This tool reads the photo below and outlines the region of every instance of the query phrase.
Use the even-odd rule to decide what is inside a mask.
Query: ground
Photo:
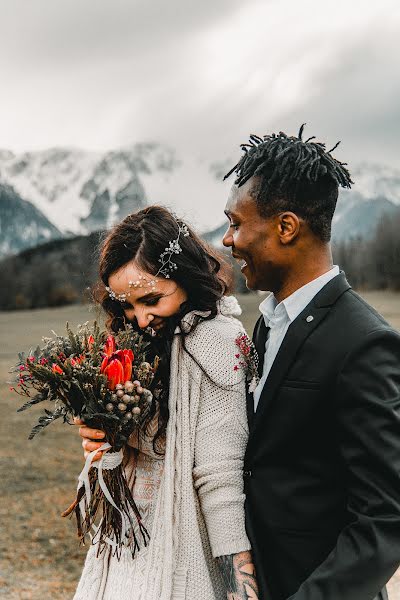
[[[62,334],[67,319],[72,326],[99,317],[97,311],[87,306],[74,306],[65,308],[6,313],[0,313],[1,346],[0,353],[0,402],[2,418],[0,422],[0,435],[3,443],[0,452],[0,475],[2,499],[0,513],[2,528],[0,539],[0,597],[10,600],[69,600],[73,595],[87,549],[78,547],[73,522],[60,517],[60,513],[73,501],[77,477],[82,467],[82,455],[76,429],[57,423],[52,425],[32,441],[26,439],[41,410],[37,407],[20,414],[15,413],[21,399],[8,390],[9,369],[15,362],[17,352],[34,346],[52,329]],[[373,292],[362,295],[383,314],[392,325],[400,330],[400,294]],[[249,332],[255,320],[260,299],[256,294],[239,298],[245,310],[243,321]],[[390,600],[400,600],[400,573],[389,582]]]

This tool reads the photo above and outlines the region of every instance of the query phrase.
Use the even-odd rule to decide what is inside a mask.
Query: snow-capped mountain
[[[93,152],[76,149],[60,148],[15,154],[7,150],[0,150],[0,184],[13,187],[14,206],[12,226],[9,220],[10,202],[0,198],[0,255],[16,253],[23,249],[55,237],[85,234],[107,228],[131,212],[151,203],[162,203],[170,206],[199,229],[209,231],[208,239],[217,245],[226,224],[222,212],[232,179],[222,184],[222,177],[234,163],[232,159],[213,163],[190,154],[178,158],[172,149],[156,143],[141,143],[128,148],[105,152]],[[400,210],[400,170],[380,165],[363,164],[352,171],[355,184],[351,190],[341,191],[333,225],[334,239],[339,240],[359,235],[364,236],[371,234],[381,214]],[[15,233],[16,229],[30,232],[25,238]]]
[[[57,148],[36,152],[29,152],[17,155],[7,151],[0,151],[0,182],[11,185],[20,197],[30,202],[45,215],[48,220],[63,233],[83,234],[101,228],[107,227],[133,210],[143,207],[147,201],[146,193],[140,176],[169,171],[177,164],[172,150],[155,144],[138,144],[132,148],[101,153],[73,149]]]
[[[62,236],[61,232],[37,209],[30,203],[21,199],[10,186],[0,183],[0,256],[12,254]]]
[[[338,202],[333,221],[333,238],[337,241],[358,237],[368,237],[373,233],[380,218],[386,214],[390,215],[400,211],[400,171],[389,166],[363,163],[352,170],[352,177],[354,184],[350,190],[345,189],[340,191]]]

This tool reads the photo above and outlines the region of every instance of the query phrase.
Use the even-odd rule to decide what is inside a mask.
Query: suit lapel
[[[265,322],[263,315],[261,315],[258,320],[255,326],[253,336],[253,342],[257,352],[259,358],[258,369],[258,373],[260,377],[262,376],[263,364],[265,350],[265,346],[269,329],[266,327]]]
[[[350,288],[343,271],[338,276],[328,282],[309,304],[291,324],[280,347],[261,394],[258,407],[253,419],[250,435],[249,446],[260,428],[264,428],[265,421],[264,417],[278,392],[281,383],[290,367],[301,349],[301,347],[310,334],[314,331],[329,312],[332,306],[342,294]],[[258,351],[257,340],[261,325],[258,320],[255,330],[255,344]],[[260,361],[263,361],[263,352],[260,356]]]

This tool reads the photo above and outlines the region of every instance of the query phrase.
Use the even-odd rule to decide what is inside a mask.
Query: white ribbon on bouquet
[[[118,452],[109,453],[107,452],[111,447],[110,443],[105,442],[101,447],[93,451],[87,456],[84,467],[78,478],[78,483],[77,492],[83,485],[85,488],[85,492],[87,507],[90,503],[91,495],[89,477],[89,472],[92,467],[97,468],[99,485],[108,501],[121,515],[121,541],[125,539],[127,528],[126,524],[127,518],[117,506],[114,501],[105,483],[103,476],[103,469],[107,470],[111,470],[119,466],[123,459],[123,453],[122,449]],[[85,519],[86,512],[85,497],[83,497],[79,503],[79,508],[83,519]],[[105,536],[105,541],[114,548],[117,546],[117,542]],[[98,526],[92,525],[95,532],[91,537],[92,543],[100,528],[101,522]],[[103,453],[99,461],[92,462],[95,455],[101,451]]]

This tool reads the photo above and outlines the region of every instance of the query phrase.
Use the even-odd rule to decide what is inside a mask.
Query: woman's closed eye
[[[144,301],[144,304],[148,306],[153,306],[157,305],[161,297],[159,296],[155,297],[149,298]]]

